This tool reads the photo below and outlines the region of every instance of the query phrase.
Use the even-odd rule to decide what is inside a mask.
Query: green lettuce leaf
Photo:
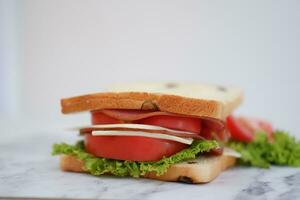
[[[208,152],[212,149],[219,147],[218,143],[213,140],[209,141],[205,140],[197,140],[199,141],[194,141],[190,147],[179,152],[169,157],[165,157],[159,161],[153,162],[145,162],[123,161],[116,160],[96,157],[88,153],[84,150],[84,146],[82,141],[77,143],[76,145],[71,145],[63,143],[59,144],[54,144],[52,154],[55,155],[63,154],[72,155],[78,159],[83,161],[85,169],[92,174],[97,176],[108,173],[112,174],[116,176],[127,176],[138,177],[144,175],[148,172],[155,172],[158,176],[164,174],[168,169],[172,165],[186,160],[195,159],[199,154],[204,152]]]
[[[241,159],[239,159],[240,164],[254,166],[263,168],[267,168],[271,165],[286,165],[290,166],[299,167],[300,165],[300,142],[298,141],[287,133],[282,131],[275,131],[273,134],[273,142],[269,143],[266,134],[262,132],[257,132],[256,137],[254,141],[250,143],[246,143],[235,141],[231,141],[226,145],[238,151],[241,155]]]

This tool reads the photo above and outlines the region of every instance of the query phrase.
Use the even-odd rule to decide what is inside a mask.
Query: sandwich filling
[[[188,147],[196,139],[211,139],[214,137],[211,131],[215,131],[216,138],[224,132],[222,123],[215,124],[207,119],[202,119],[194,117],[154,111],[120,110],[101,110],[92,112],[92,126],[81,129],[81,133],[85,134],[85,146],[88,153],[101,157],[120,160],[141,161],[158,161],[165,157],[168,157]]]
[[[148,172],[155,172],[159,175],[165,173],[172,164],[194,159],[200,156],[221,155],[223,152],[217,141],[219,140],[224,141],[227,137],[225,129],[224,122],[203,117],[202,118],[156,111],[124,110],[100,110],[91,112],[91,117],[92,125],[76,128],[84,137],[84,141],[75,145],[61,144],[54,145],[53,154],[67,154],[76,156],[78,159],[84,161],[85,168],[93,174],[98,175],[108,173],[120,176],[132,176],[137,177]]]

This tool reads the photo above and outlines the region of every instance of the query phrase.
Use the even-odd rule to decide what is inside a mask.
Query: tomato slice
[[[181,143],[167,140],[155,139],[146,137],[132,136],[93,136],[90,134],[85,134],[85,147],[86,151],[96,156],[101,157],[114,159],[119,160],[142,161],[156,161],[161,160],[164,156],[168,157],[182,150],[188,146]]]
[[[93,136],[90,134],[85,134],[85,146],[87,151],[96,156],[120,160],[147,161],[157,161],[161,159],[165,156],[168,157],[178,152],[187,147],[187,145],[178,142],[147,137],[131,136]],[[196,134],[200,134],[201,128],[201,120],[198,118],[191,118],[176,116],[168,116],[164,115],[162,116],[154,116],[134,121],[132,123],[155,125],[167,128],[192,132]],[[92,124],[109,124],[124,123],[124,121],[111,117],[102,112],[92,112]],[[125,111],[122,111],[123,116]],[[127,112],[131,112],[128,109]],[[132,111],[136,113],[138,111]]]
[[[136,121],[134,122],[137,123],[143,124],[154,125],[172,129],[177,130],[187,131],[195,133],[200,134],[201,128],[201,120],[198,118],[190,118],[186,117],[172,116],[163,115],[161,116],[156,116],[150,117]]]
[[[244,142],[249,142],[253,141],[255,135],[253,134],[257,131],[261,131],[260,130],[264,131],[267,135],[270,142],[272,139],[272,135],[273,129],[271,124],[263,120],[252,118],[242,117],[238,117],[229,116],[226,120],[226,124],[229,131],[231,135],[231,139]]]

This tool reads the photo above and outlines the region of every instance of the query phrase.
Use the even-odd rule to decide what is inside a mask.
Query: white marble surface
[[[252,168],[235,167],[223,173],[216,179],[212,182],[208,184],[194,185],[179,183],[171,183],[142,179],[137,180],[129,178],[99,177],[94,177],[86,174],[68,173],[60,171],[58,165],[58,158],[50,155],[52,143],[62,141],[71,142],[76,140],[76,136],[71,133],[64,133],[60,129],[62,125],[47,125],[35,122],[27,124],[14,122],[7,120],[1,120],[0,137],[0,197],[28,197],[71,198],[108,199],[199,199],[244,199],[242,200],[254,199],[258,200],[263,199],[300,199],[300,168],[274,167],[268,170]]]

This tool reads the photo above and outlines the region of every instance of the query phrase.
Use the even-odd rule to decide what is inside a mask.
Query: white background
[[[1,45],[1,55],[8,52],[17,60],[20,59],[20,64],[0,62],[1,91],[0,112],[41,119],[63,121],[66,117],[60,114],[59,98],[98,91],[105,88],[107,84],[118,82],[146,80],[151,81],[161,80],[199,82],[235,85],[242,87],[246,94],[244,104],[239,108],[238,113],[269,119],[278,128],[289,130],[292,134],[300,136],[299,118],[300,86],[300,55],[300,0],[250,0],[246,1],[234,0],[221,1],[209,0],[205,1],[189,0],[155,0],[149,1],[131,0],[127,1],[57,0],[35,0],[15,1],[13,5],[7,0],[1,0],[1,9],[9,9],[13,12],[0,15],[5,24],[14,24],[17,28],[10,28],[10,32],[1,35],[0,41],[19,41],[7,46]],[[18,53],[11,51],[11,48],[17,49]],[[2,33],[6,26],[0,27]],[[14,38],[9,37],[13,34]]]

